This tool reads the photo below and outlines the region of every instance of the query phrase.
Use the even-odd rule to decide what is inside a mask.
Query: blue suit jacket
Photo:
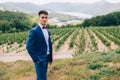
[[[41,62],[46,60],[47,58],[46,59],[47,53],[47,45],[45,39],[45,38],[41,29],[39,25],[36,26],[30,30],[28,38],[26,44],[26,48],[33,61],[36,62],[40,61]],[[47,28],[48,34],[49,32],[49,45],[50,55],[48,59],[49,62],[52,62],[52,42],[50,36],[51,35],[49,31],[48,30]]]

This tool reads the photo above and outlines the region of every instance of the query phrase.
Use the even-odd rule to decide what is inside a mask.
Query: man
[[[26,48],[34,63],[36,71],[37,79],[38,80],[47,80],[46,74],[47,74],[48,63],[51,64],[52,64],[52,44],[50,36],[50,32],[48,30],[46,25],[48,20],[48,12],[44,10],[40,10],[42,11],[39,11],[38,16],[39,24],[30,30],[28,38],[26,44]]]

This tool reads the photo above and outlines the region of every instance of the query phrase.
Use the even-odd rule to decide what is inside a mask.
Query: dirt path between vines
[[[90,30],[93,35],[94,36],[96,41],[97,41],[97,45],[98,51],[108,51],[108,49],[102,42],[96,35],[92,30]]]
[[[84,30],[85,34],[85,45],[86,43],[85,48],[85,52],[87,52],[91,51],[93,46],[92,45],[90,38],[86,30],[87,29]]]
[[[110,42],[110,47],[111,49],[115,49],[118,48],[118,45],[117,45],[112,41],[108,39],[108,38],[98,31],[97,32],[101,35],[107,40]]]
[[[54,50],[55,48],[53,50],[54,52],[54,56],[53,54],[54,58],[55,59],[59,59],[68,58],[72,58],[72,53],[73,55],[74,48],[69,48],[69,44],[72,36],[74,33],[74,31],[67,39],[64,43],[60,48],[58,51],[56,51]],[[57,46],[57,43],[56,44]]]
[[[54,59],[59,59],[72,58],[73,49],[75,48],[71,49],[69,49],[69,45],[71,37],[73,35],[70,35],[65,42],[60,48],[58,52],[55,51],[55,46],[57,43],[56,41],[54,45],[53,43],[54,48],[53,46],[53,59],[56,60]],[[32,60],[30,56],[29,55],[25,49],[24,51],[23,51],[16,53],[16,51],[11,52],[7,53],[2,54],[4,53],[0,53],[0,61],[7,62],[11,62],[19,60]],[[71,33],[73,34],[75,32]],[[25,48],[25,45],[24,46]]]

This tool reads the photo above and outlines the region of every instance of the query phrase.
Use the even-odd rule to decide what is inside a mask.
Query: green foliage
[[[65,40],[76,30],[73,28],[72,29],[68,29],[70,30],[65,34],[62,34],[65,36],[61,36],[63,37],[58,41],[58,43],[56,47],[56,51],[60,49],[58,48],[60,48],[63,43],[64,45]]]
[[[99,63],[90,63],[88,66],[88,68],[93,70],[101,68],[103,66]]]
[[[120,54],[120,48],[118,48],[114,51],[118,54]]]
[[[73,35],[72,35],[69,46],[71,49],[73,46],[77,36],[80,29],[77,29]]]
[[[116,26],[120,25],[120,12],[112,12],[114,13],[110,13],[106,15],[99,16],[93,17],[94,18],[84,20],[84,22],[80,25],[83,26],[87,26],[85,27],[92,26]]]
[[[51,39],[52,37],[52,41],[53,43],[58,40],[65,34],[70,30],[67,28],[64,29],[62,28],[58,29],[50,29],[50,31],[52,35]]]
[[[113,55],[104,55],[99,59],[102,61],[107,62],[111,62],[112,60],[111,56]]]
[[[96,50],[99,49],[97,47],[97,43],[93,35],[89,29],[87,28],[88,35],[90,36],[91,41],[95,51]]]
[[[12,44],[16,42],[20,44],[21,43],[26,42],[28,36],[28,32],[21,32],[17,33],[10,33],[8,34],[4,33],[6,34],[1,34],[0,37],[0,44],[4,44],[7,43],[8,45]]]
[[[120,70],[119,66],[116,66],[116,64],[119,65],[119,61],[116,61],[116,59],[120,60],[120,55],[115,53],[115,51],[111,51],[107,52],[91,52],[80,55],[77,55],[77,57],[73,57],[72,59],[65,59],[55,60],[53,64],[50,66],[49,66],[47,78],[50,80],[116,80],[120,78]],[[31,61],[18,61],[14,62],[0,62],[0,66],[1,70],[0,71],[0,79],[3,80],[14,80],[21,79],[19,80],[34,78],[35,76],[34,63],[33,65]],[[113,56],[112,62],[111,62],[113,66],[109,66],[109,63],[100,60],[101,56],[102,57],[106,55],[110,55],[112,59]],[[115,64],[113,63],[116,62]],[[55,75],[58,74],[60,75]]]
[[[100,76],[97,74],[91,74],[90,76],[90,80],[99,80]]]
[[[106,39],[94,29],[91,30],[98,36],[98,37],[106,46],[110,46],[110,42]]]
[[[84,33],[84,29],[82,27],[82,32],[80,38],[79,36],[80,42],[80,46],[82,47],[79,47],[81,53],[82,52],[85,50],[85,39],[84,35],[85,37]]]
[[[104,68],[100,70],[99,75],[108,75],[108,76],[116,74],[117,72],[115,69],[111,68]]]
[[[76,45],[76,50],[75,55],[78,55],[83,53],[85,49],[85,39],[84,35],[85,37],[84,32],[84,27],[83,29],[82,27],[81,32],[79,36],[79,40],[76,40],[78,41],[74,44]]]
[[[120,45],[120,35],[117,34],[120,34],[120,28],[118,27],[104,27],[98,28],[96,27],[94,28],[105,36],[110,40],[112,41],[116,44]]]
[[[30,16],[26,14],[18,12],[3,11],[0,11],[0,31],[2,31],[2,33],[11,33],[25,31],[29,30],[32,26],[33,23],[30,21]]]

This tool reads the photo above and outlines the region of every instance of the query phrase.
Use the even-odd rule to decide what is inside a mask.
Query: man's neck
[[[39,23],[43,28],[43,26],[46,27],[46,24],[44,24]]]

